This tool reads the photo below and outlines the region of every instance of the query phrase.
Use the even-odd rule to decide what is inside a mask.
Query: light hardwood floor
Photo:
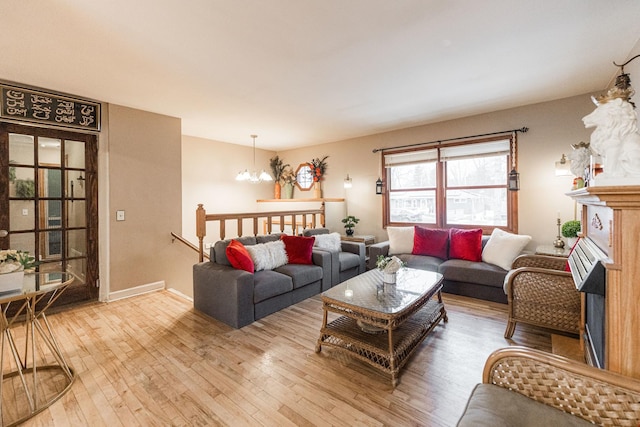
[[[484,361],[493,350],[516,343],[551,352],[551,335],[543,330],[518,324],[513,340],[505,341],[506,306],[452,295],[443,295],[450,322],[435,327],[402,371],[398,387],[392,388],[388,377],[359,362],[325,349],[318,355],[314,351],[322,319],[322,310],[319,295],[265,318],[237,331],[194,311],[192,303],[168,291],[159,291],[110,303],[93,303],[49,316],[70,363],[79,375],[70,391],[50,407],[27,422],[25,426],[168,426],[251,425],[284,426],[289,425],[454,426],[475,383],[480,382]]]

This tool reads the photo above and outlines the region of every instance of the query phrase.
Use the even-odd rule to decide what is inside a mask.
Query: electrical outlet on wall
[[[125,211],[123,210],[120,210],[116,211],[116,221],[125,221]]]

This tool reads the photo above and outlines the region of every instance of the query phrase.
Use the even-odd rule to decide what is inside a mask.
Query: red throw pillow
[[[229,244],[226,249],[226,255],[230,263],[234,268],[244,270],[251,273],[254,273],[254,264],[252,259],[250,255],[243,244],[236,240],[232,240]]]
[[[458,229],[452,228],[450,231],[450,236],[449,259],[459,259],[477,262],[482,261],[482,229]]]
[[[442,259],[447,259],[449,234],[449,230],[437,229],[430,229],[419,226],[415,226],[414,243],[412,254],[417,255],[424,255],[436,257]]]
[[[293,236],[281,235],[281,239],[285,245],[285,250],[289,259],[289,263],[294,264],[312,264],[312,254],[315,237]]]

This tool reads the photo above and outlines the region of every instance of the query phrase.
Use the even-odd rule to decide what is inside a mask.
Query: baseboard
[[[154,291],[165,289],[165,282],[163,281],[156,282],[147,284],[119,291],[111,292],[109,293],[107,302],[110,302]]]
[[[189,301],[193,302],[193,298],[190,296],[179,291],[174,288],[167,288],[167,291],[171,292]]]

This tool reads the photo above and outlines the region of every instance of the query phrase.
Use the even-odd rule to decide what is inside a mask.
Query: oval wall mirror
[[[313,179],[311,173],[311,168],[305,163],[301,163],[296,170],[296,180],[295,185],[302,191],[309,191],[313,185]]]

